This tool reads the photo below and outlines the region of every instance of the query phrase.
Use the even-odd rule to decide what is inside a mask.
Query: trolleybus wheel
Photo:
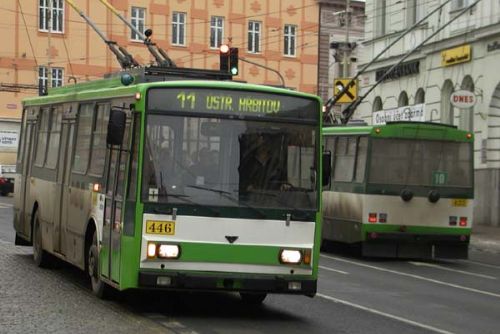
[[[266,293],[250,293],[240,292],[240,296],[243,302],[247,304],[258,305],[262,304],[267,295]]]
[[[88,257],[87,260],[87,270],[90,277],[91,285],[92,290],[93,294],[102,299],[106,298],[108,294],[109,286],[100,279],[99,274],[99,255],[97,243],[97,233],[98,232],[94,231],[92,242],[89,246],[87,252]]]
[[[40,224],[39,215],[38,210],[36,210],[34,215],[33,232],[33,257],[35,264],[39,267],[46,268],[50,266],[51,262],[50,254],[49,254],[43,249],[42,236],[42,232]]]

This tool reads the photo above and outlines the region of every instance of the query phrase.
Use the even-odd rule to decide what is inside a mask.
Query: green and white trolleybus
[[[330,176],[330,184],[323,189],[323,226],[322,237],[325,242],[330,241],[361,245],[362,254],[366,256],[416,258],[466,258],[473,220],[473,135],[456,127],[433,123],[396,122],[378,126],[336,126],[323,129],[324,150],[332,159],[324,165],[325,177]]]
[[[321,173],[321,101],[314,96],[278,88],[215,80],[170,80],[126,73],[118,77],[53,89],[46,95],[25,100],[17,167],[14,223],[17,244],[33,244],[35,263],[46,266],[55,256],[88,271],[94,292],[101,297],[110,286],[120,290],[139,288],[236,291],[248,302],[261,302],[268,293],[286,293],[313,296],[316,292],[320,237]]]

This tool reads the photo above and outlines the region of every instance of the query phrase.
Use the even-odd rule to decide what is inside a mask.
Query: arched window
[[[415,98],[415,104],[421,104],[425,103],[425,92],[423,88],[419,88],[416,93]]]
[[[459,127],[464,130],[471,131],[473,130],[474,106],[470,108],[464,109],[460,109],[460,116]],[[472,92],[474,92],[474,82],[471,76],[467,75],[468,76],[465,76],[462,82],[461,87],[462,90],[466,90]]]
[[[406,92],[407,91],[402,91],[399,96],[398,101],[398,107],[407,106],[408,106],[409,102],[408,100],[408,96]]]
[[[445,81],[441,90],[441,123],[448,124],[453,124],[454,120],[454,112],[453,107],[450,101],[451,94],[453,93],[454,89],[452,81],[448,79]]]
[[[375,112],[383,109],[382,99],[379,97],[381,96],[377,96],[374,100],[372,107],[372,112]]]

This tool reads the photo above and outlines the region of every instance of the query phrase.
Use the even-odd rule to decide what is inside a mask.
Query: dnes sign
[[[460,90],[451,94],[450,99],[451,104],[455,107],[461,109],[465,109],[470,108],[474,106],[476,102],[476,97],[474,93],[469,91],[464,90]]]

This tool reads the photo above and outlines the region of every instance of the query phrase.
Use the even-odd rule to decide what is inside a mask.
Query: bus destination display
[[[149,111],[156,111],[179,112],[179,111],[203,113],[220,114],[248,115],[306,119],[317,119],[317,101],[304,98],[274,94],[233,90],[213,90],[202,88],[176,89],[160,88],[154,88],[149,90],[148,101]]]

